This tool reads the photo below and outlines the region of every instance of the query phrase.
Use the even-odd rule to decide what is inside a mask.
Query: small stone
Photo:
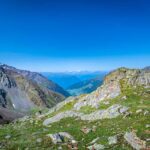
[[[10,137],[12,136],[8,135],[4,137],[6,138],[4,139],[7,139],[12,138]]]
[[[33,122],[33,120],[30,120],[31,125]]]
[[[120,99],[122,100],[126,100],[127,98],[128,97],[124,96]]]
[[[59,145],[58,150],[62,150],[64,149],[60,146]]]
[[[150,112],[146,110],[144,113],[144,116],[148,115],[149,113]]]
[[[148,142],[150,142],[150,138],[149,138],[145,140]]]
[[[146,124],[145,128],[146,126],[146,128],[150,128],[150,124]]]
[[[71,141],[72,144],[76,144],[78,142],[74,140]]]
[[[108,105],[110,104],[109,101],[104,101],[103,104]]]
[[[138,109],[136,112],[137,114],[142,113],[142,109]]]
[[[90,145],[92,145],[96,143],[99,139],[99,137],[95,138],[97,139],[92,140],[89,144]]]
[[[42,141],[41,137],[40,139],[39,137],[36,141],[39,143],[43,142]]]
[[[116,144],[117,142],[117,136],[112,136],[108,138],[108,141],[109,145]]]
[[[103,150],[105,148],[104,145],[99,144],[95,143],[95,144],[87,147],[87,149],[92,150]]]
[[[123,107],[119,109],[119,112],[122,113],[126,113],[129,108],[127,107]]]

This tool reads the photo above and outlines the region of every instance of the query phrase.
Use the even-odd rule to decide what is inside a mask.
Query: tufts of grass
[[[95,111],[95,108],[94,108],[90,106],[84,106],[80,108],[79,112],[86,114],[87,114],[91,113]]]

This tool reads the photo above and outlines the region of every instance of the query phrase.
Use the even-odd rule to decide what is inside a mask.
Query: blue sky
[[[36,71],[65,71],[88,70],[110,70],[122,66],[139,68],[150,65],[150,8],[150,0],[52,0],[0,0],[0,62],[20,68]]]

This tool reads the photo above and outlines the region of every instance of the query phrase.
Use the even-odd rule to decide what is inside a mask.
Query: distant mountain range
[[[40,73],[42,74],[49,79],[55,82],[61,86],[65,89],[67,89],[71,87],[72,86],[74,86],[74,84],[79,84],[81,81],[81,85],[83,81],[89,80],[97,77],[99,78],[103,78],[107,73],[108,72],[98,71],[93,71],[95,72],[89,71],[81,71],[77,72],[75,71],[73,72],[58,72],[58,73],[44,72]]]
[[[69,96],[69,93],[67,92],[61,87],[57,84],[49,80],[40,74],[38,73],[22,70],[17,69],[13,67],[6,65],[0,65],[0,106],[4,107],[5,108],[11,108],[20,111],[27,111],[31,109],[35,106],[46,107],[51,107],[55,105],[57,103],[65,99],[65,97]]]
[[[63,87],[65,89],[71,85],[73,84],[81,81],[78,77],[72,74],[63,72],[61,73],[57,73],[43,72],[45,73],[40,73],[43,75],[50,80],[51,80]]]

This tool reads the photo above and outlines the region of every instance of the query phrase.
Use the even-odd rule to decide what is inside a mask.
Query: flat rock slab
[[[73,111],[69,111],[63,112],[58,114],[53,117],[47,119],[43,122],[43,126],[44,125],[46,126],[55,122],[57,122],[64,118],[71,117],[77,117],[81,119],[82,120],[89,121],[93,121],[103,119],[109,118],[108,119],[114,118],[126,112],[129,109],[126,107],[118,104],[114,104],[116,105],[113,105],[107,109],[95,111],[95,112],[89,114],[85,114],[78,112]],[[121,112],[119,111],[122,110]]]
[[[124,136],[125,139],[128,143],[129,144],[131,145],[133,149],[138,150],[142,150],[146,148],[146,142],[138,138],[134,132],[126,132]]]

